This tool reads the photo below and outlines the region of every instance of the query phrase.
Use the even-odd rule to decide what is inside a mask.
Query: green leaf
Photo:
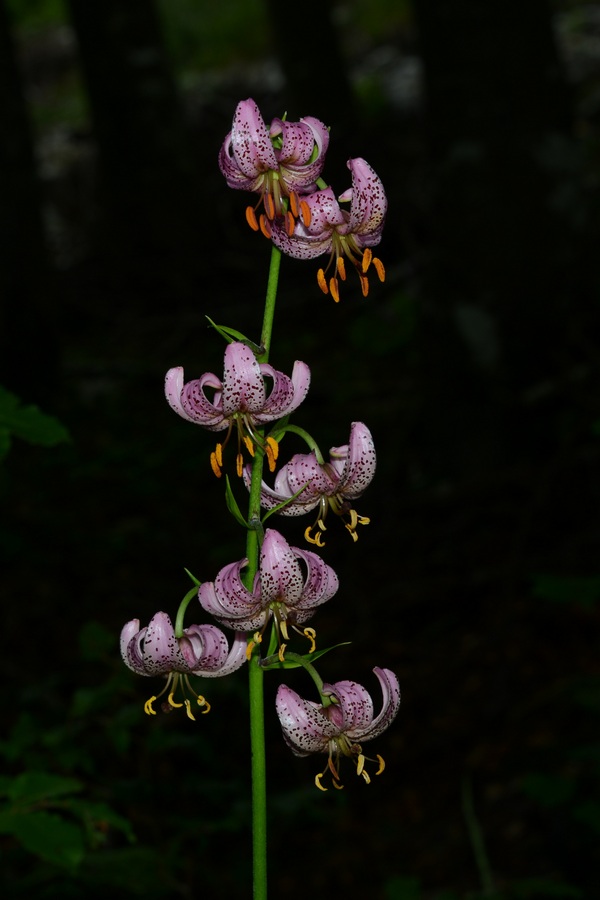
[[[232,490],[229,478],[230,477],[226,476],[226,488],[225,497],[226,505],[228,510],[234,518],[244,529],[248,529],[248,524],[241,511],[238,505]]]
[[[575,900],[582,897],[582,893],[578,888],[552,880],[541,878],[528,878],[511,884],[511,896],[525,900],[530,900],[530,898],[545,898],[549,897],[564,898],[569,898],[569,900]]]
[[[66,428],[53,416],[43,413],[35,405],[23,406],[17,396],[4,388],[0,387],[0,460],[6,455],[10,447],[12,435],[18,437],[32,444],[50,447],[62,442],[69,441],[70,437]]]
[[[57,815],[43,811],[34,811],[25,813],[11,812],[0,814],[0,833],[11,834],[31,853],[48,862],[71,869],[77,867],[84,857],[85,849],[83,834],[79,826]]]
[[[419,879],[414,877],[398,876],[394,876],[385,883],[385,900],[419,900],[422,895]]]
[[[534,596],[543,598],[560,604],[576,604],[587,609],[593,609],[600,599],[600,576],[575,576],[563,577],[542,574],[534,576],[534,583],[533,590]]]
[[[265,352],[264,348],[260,347],[240,332],[232,328],[226,326],[218,325],[207,315],[206,318],[213,328],[229,343],[236,341],[244,342],[258,357]]]
[[[82,790],[82,784],[79,780],[43,772],[28,771],[22,773],[14,778],[7,793],[10,801],[20,806],[37,804],[42,801],[46,801]]]
[[[295,660],[284,658],[283,663],[278,657],[270,662],[261,662],[260,665],[264,670],[283,669],[290,669],[302,667],[302,663]],[[330,647],[308,654],[298,655],[307,662],[311,663],[332,650],[342,646],[349,646],[351,641],[339,643]]]

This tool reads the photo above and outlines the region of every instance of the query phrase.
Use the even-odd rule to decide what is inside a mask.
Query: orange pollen
[[[295,220],[292,212],[288,210],[285,215],[285,226],[288,236],[292,237],[294,233],[295,225]]]
[[[243,456],[239,451],[236,457],[236,470],[238,477],[242,478],[243,470]]]
[[[324,271],[321,267],[317,273],[317,278],[318,284],[324,294],[329,294],[329,289],[325,277]]]
[[[369,289],[369,284],[368,280],[366,276],[359,273],[360,280],[361,282],[361,286],[363,297],[367,297]]]
[[[259,231],[259,225],[256,218],[255,211],[252,207],[246,207],[246,219],[249,226],[255,231]]]
[[[373,256],[372,251],[368,246],[364,251],[362,259],[362,274],[366,273],[371,263]]]
[[[380,282],[384,282],[385,278],[385,268],[383,264],[379,258],[373,257],[373,265],[376,271],[379,278]]]
[[[312,217],[310,208],[308,204],[304,199],[300,203],[300,217],[305,227],[309,227],[311,223]]]
[[[260,228],[261,232],[267,239],[271,239],[271,228],[269,223],[267,219],[264,214],[261,214],[259,218]]]
[[[264,194],[263,201],[266,214],[269,219],[272,220],[275,218],[275,204],[273,198],[271,194],[267,192]]]
[[[335,302],[338,303],[340,298],[339,293],[339,289],[338,280],[336,277],[332,277],[329,282],[329,286],[331,294]]]
[[[289,200],[290,204],[291,212],[294,218],[298,218],[299,214],[298,197],[296,192],[292,191],[289,195]],[[300,205],[302,206],[302,203],[306,203],[303,200]]]
[[[343,257],[339,256],[336,263],[336,269],[338,274],[343,281],[347,280],[346,279],[346,274],[345,261]]]

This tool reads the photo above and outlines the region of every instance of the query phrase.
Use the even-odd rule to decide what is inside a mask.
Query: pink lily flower
[[[261,550],[259,568],[251,590],[246,589],[240,574],[249,561],[244,559],[226,566],[219,572],[214,582],[204,582],[199,588],[199,598],[203,609],[211,614],[222,624],[232,628],[255,632],[254,643],[258,642],[271,618],[285,641],[289,640],[288,624],[311,640],[314,649],[315,630],[306,628],[302,632],[297,627],[311,618],[316,608],[331,598],[339,588],[337,574],[315,553],[290,546],[280,533],[267,528]],[[280,656],[283,657],[284,643],[280,648]],[[250,655],[254,644],[248,645]]]
[[[339,756],[351,757],[355,763],[358,775],[362,775],[367,784],[371,781],[364,764],[368,758],[364,756],[360,742],[367,741],[379,736],[391,723],[397,714],[400,704],[400,688],[396,675],[389,670],[376,667],[373,671],[378,679],[382,690],[383,702],[381,711],[375,718],[372,698],[365,688],[353,681],[342,681],[332,684],[323,684],[321,695],[327,702],[321,704],[303,699],[294,691],[285,685],[279,685],[276,697],[276,709],[286,743],[296,756],[305,756],[315,753],[328,753],[328,762],[324,770],[315,777],[315,785],[322,790],[327,790],[320,782],[328,768],[333,778],[333,786],[339,790],[342,786],[339,774]],[[380,775],[385,766],[383,758],[377,754],[379,765],[376,775]]]
[[[318,507],[318,519],[305,530],[305,537],[309,542],[321,547],[325,545],[321,534],[326,530],[325,520],[329,508],[337,515],[347,519],[345,525],[355,543],[358,538],[357,529],[358,524],[369,524],[370,518],[358,515],[351,503],[362,495],[373,479],[376,467],[376,457],[373,439],[367,426],[359,421],[351,424],[349,443],[343,446],[330,448],[330,461],[320,464],[315,451],[305,454],[297,454],[277,472],[273,490],[263,481],[261,489],[261,505],[268,510],[288,501],[287,505],[277,511],[284,516],[300,516]],[[246,485],[250,486],[251,470],[246,468],[244,478]]]
[[[330,292],[335,301],[339,301],[339,279],[346,281],[345,257],[349,259],[355,267],[360,279],[363,296],[367,296],[369,291],[368,270],[372,264],[381,282],[385,280],[385,270],[382,262],[373,255],[371,248],[380,242],[387,210],[387,198],[381,181],[369,164],[362,158],[349,159],[347,164],[352,174],[352,186],[336,200],[333,190],[329,187],[311,194],[304,199],[307,210],[291,232],[279,222],[273,222],[272,241],[283,253],[298,259],[313,259],[325,253],[331,254],[326,269],[320,268],[317,274],[318,285],[326,295]],[[350,211],[342,210],[339,203],[351,200]],[[327,282],[326,273],[333,262],[334,273]]]
[[[154,701],[168,692],[167,702],[163,706],[164,712],[185,706],[187,716],[194,721],[189,698],[185,694],[187,688],[206,714],[211,708],[205,698],[195,692],[189,683],[189,674],[207,678],[222,677],[236,671],[246,660],[246,636],[241,632],[236,633],[230,649],[227,639],[221,630],[213,625],[192,625],[185,629],[181,637],[176,637],[170,618],[165,612],[157,612],[147,626],[140,629],[140,619],[131,620],[123,627],[120,638],[120,647],[123,660],[132,671],[145,676],[167,675],[167,683],[161,692],[147,700],[144,709],[147,714],[155,716]],[[184,695],[183,703],[175,701],[174,695],[181,684]]]
[[[322,170],[329,141],[329,129],[319,120],[310,116],[293,123],[277,118],[267,127],[255,101],[250,98],[239,103],[235,112],[231,131],[226,137],[219,154],[219,166],[229,187],[259,193],[266,215],[261,215],[257,222],[255,208],[248,207],[246,215],[249,224],[255,230],[260,229],[267,238],[271,236],[270,223],[277,217],[285,217],[286,226],[290,231],[303,206],[300,196],[313,192]],[[286,208],[285,200],[289,200],[289,209]]]
[[[251,349],[242,342],[234,342],[227,345],[224,360],[224,376],[222,382],[214,373],[205,373],[198,379],[185,383],[183,367],[172,367],[165,377],[165,393],[169,404],[182,418],[215,432],[227,429],[226,441],[217,444],[216,450],[211,455],[211,464],[216,476],[221,477],[222,453],[235,425],[238,434],[237,472],[241,477],[243,464],[241,452],[242,441],[252,456],[257,445],[265,451],[271,471],[274,471],[278,448],[273,438],[262,439],[255,429],[292,413],[306,397],[310,383],[310,369],[301,361],[295,361],[291,378],[266,363],[259,363]],[[264,379],[271,379],[271,389],[268,393]],[[214,392],[211,400],[206,390]]]

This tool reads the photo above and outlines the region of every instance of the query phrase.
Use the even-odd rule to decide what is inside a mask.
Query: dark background
[[[244,536],[224,510],[223,487],[210,473],[211,436],[173,416],[161,394],[165,371],[184,364],[188,378],[221,369],[223,346],[204,316],[258,338],[270,245],[247,228],[243,212],[251,197],[227,189],[215,161],[238,101],[252,95],[266,117],[317,115],[332,127],[325,176],[339,194],[349,186],[346,159],[363,155],[383,179],[391,206],[379,254],[388,269],[385,284],[374,283],[365,301],[351,272],[338,305],[318,291],[315,264],[284,259],[271,362],[286,372],[297,357],[312,367],[312,391],[293,420],[312,431],[322,448],[346,443],[351,420],[364,420],[374,433],[379,461],[376,481],[356,506],[373,520],[355,545],[331,522],[324,555],[340,574],[341,591],[314,620],[321,645],[353,641],[321,661],[325,679],[352,678],[377,692],[372,666],[392,667],[400,679],[404,699],[398,720],[373,746],[388,766],[369,787],[346,771],[344,792],[319,793],[312,784],[321,759],[296,760],[283,745],[272,704],[279,676],[267,678],[271,893],[275,896],[453,900],[471,896],[597,898],[600,679],[598,661],[600,409],[598,405],[600,6],[592,3],[497,0],[320,3],[318,9],[265,3],[0,2],[0,384],[62,420],[72,440],[48,450],[16,439],[0,471],[2,598],[2,877],[9,897],[249,897],[251,892],[247,716],[244,673],[201,684],[214,709],[194,725],[180,715],[144,717],[143,702],[158,686],[125,670],[116,645],[123,622],[175,609],[190,585],[183,567],[205,580],[243,554]],[[10,786],[29,773],[77,779],[77,789],[26,795],[20,807]],[[61,858],[65,823],[77,829],[82,849],[76,859]],[[300,546],[305,522],[281,518],[278,528]],[[311,683],[293,671],[285,681],[307,695]],[[45,838],[36,840],[34,820],[45,823]]]

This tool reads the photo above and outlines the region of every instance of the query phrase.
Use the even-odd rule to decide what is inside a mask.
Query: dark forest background
[[[315,433],[322,447],[344,444],[353,419],[369,424],[380,458],[375,482],[358,506],[372,521],[355,546],[331,524],[324,556],[340,574],[341,590],[315,621],[323,642],[353,641],[322,661],[326,679],[352,678],[375,690],[373,665],[396,670],[404,693],[400,716],[377,746],[388,766],[371,786],[347,777],[345,791],[320,794],[312,783],[320,761],[295,759],[283,745],[274,709],[268,723],[272,896],[439,900],[474,898],[598,898],[600,676],[598,634],[600,586],[600,333],[600,4],[560,0],[325,0],[314,9],[260,1],[0,0],[0,534],[3,727],[0,738],[0,882],[6,897],[247,897],[251,894],[246,687],[244,673],[204,686],[214,709],[194,725],[179,715],[144,717],[143,703],[153,686],[124,669],[117,650],[123,622],[175,609],[189,587],[185,566],[203,580],[242,554],[243,535],[223,508],[223,487],[209,473],[210,436],[174,417],[161,394],[165,370],[184,364],[188,378],[221,368],[223,347],[205,316],[258,337],[269,256],[269,244],[244,223],[248,195],[226,189],[216,158],[238,101],[252,95],[266,117],[316,115],[332,127],[325,176],[340,194],[348,185],[347,158],[365,156],[386,185],[391,209],[379,254],[388,272],[364,300],[349,275],[339,306],[317,289],[314,264],[284,259],[272,363],[287,372],[296,357],[310,364],[314,383],[297,421]],[[285,537],[300,544],[303,524],[280,519]],[[306,690],[302,675],[289,672],[288,684]],[[278,682],[267,684],[269,709]]]

